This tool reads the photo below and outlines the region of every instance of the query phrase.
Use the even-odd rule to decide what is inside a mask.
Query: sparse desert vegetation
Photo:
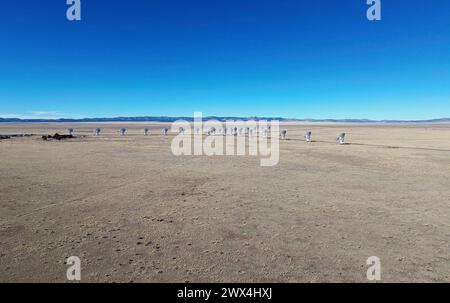
[[[83,282],[366,282],[367,257],[378,256],[382,263],[382,282],[450,282],[450,124],[294,124],[282,126],[289,131],[287,139],[280,141],[280,163],[273,167],[260,167],[258,158],[243,156],[204,156],[174,157],[170,149],[172,134],[164,136],[162,130],[169,124],[147,123],[36,123],[0,124],[0,135],[35,134],[27,137],[11,137],[0,142],[0,282],[65,282],[66,257],[80,256]],[[64,134],[72,128],[76,139],[43,141],[41,135]],[[337,144],[336,135],[346,132],[346,145]],[[312,131],[312,143],[306,143],[304,136],[307,130]],[[120,136],[117,129],[126,128],[126,136]],[[144,135],[144,128],[148,128],[149,136]]]

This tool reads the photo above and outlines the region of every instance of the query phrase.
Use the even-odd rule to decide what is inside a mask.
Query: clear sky
[[[366,19],[367,0],[99,0],[82,0],[82,21],[70,23],[66,18],[66,0],[1,0],[0,7],[0,117],[53,118],[62,117],[167,116],[192,116],[194,111],[201,111],[206,115],[237,116],[276,116],[288,118],[359,118],[382,119],[426,119],[450,116],[450,0],[382,0],[382,21],[370,22]]]

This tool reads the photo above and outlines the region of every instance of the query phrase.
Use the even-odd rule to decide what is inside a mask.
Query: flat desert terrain
[[[65,259],[70,256],[80,256],[82,282],[366,282],[367,260],[372,255],[381,259],[381,282],[450,282],[450,125],[295,124],[282,126],[288,130],[288,140],[280,141],[280,163],[273,167],[261,167],[259,156],[173,156],[170,146],[174,135],[162,136],[163,123],[94,123],[64,124],[41,123],[37,124],[0,124],[0,135],[32,133],[38,136],[0,140],[0,282],[67,282]],[[68,127],[73,127],[76,135],[87,136],[63,141],[43,141],[40,136],[45,134],[64,133]],[[336,135],[344,130],[347,134],[347,145],[337,145]],[[304,143],[303,133],[312,129],[314,143]],[[128,133],[123,138],[117,135],[118,127],[127,127]],[[103,129],[99,138],[91,135],[97,126]],[[142,136],[143,127],[150,127],[150,137]]]

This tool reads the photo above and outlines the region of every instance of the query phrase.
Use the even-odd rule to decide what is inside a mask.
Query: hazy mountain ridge
[[[214,119],[219,121],[236,120],[248,121],[249,120],[278,120],[282,122],[326,122],[343,123],[341,122],[350,123],[450,123],[450,118],[441,118],[425,120],[381,120],[359,119],[299,119],[291,118],[269,117],[227,117],[210,116],[202,118],[205,120],[210,120]],[[143,117],[125,117],[103,118],[93,118],[71,119],[64,118],[58,119],[31,119],[9,118],[0,118],[0,123],[11,123],[15,122],[17,123],[24,122],[28,123],[47,122],[93,122],[173,122],[178,120],[193,121],[194,117],[168,117],[164,116],[158,117],[145,116]]]

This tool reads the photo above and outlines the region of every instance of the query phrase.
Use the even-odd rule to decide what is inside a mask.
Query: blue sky
[[[82,21],[70,23],[66,18],[66,0],[4,0],[0,4],[0,117],[53,118],[62,117],[167,116],[192,116],[194,111],[201,111],[206,115],[237,116],[279,116],[289,118],[359,118],[382,119],[426,119],[450,116],[450,0],[382,0],[382,21],[370,22],[366,19],[366,0],[126,0],[82,0]]]

